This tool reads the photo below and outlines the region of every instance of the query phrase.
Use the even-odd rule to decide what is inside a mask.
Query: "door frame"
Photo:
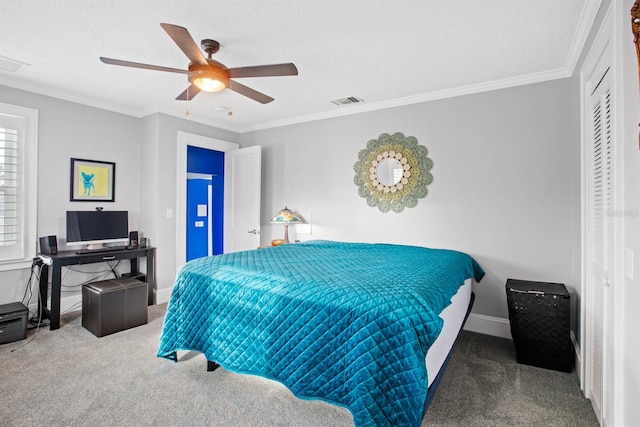
[[[602,426],[618,425],[622,413],[624,376],[622,371],[623,361],[622,342],[624,323],[624,288],[623,265],[624,224],[616,219],[616,211],[622,211],[623,176],[622,145],[624,141],[623,124],[622,68],[618,66],[621,56],[621,40],[617,37],[616,26],[622,14],[621,5],[617,2],[612,2],[608,9],[580,71],[581,121],[581,215],[582,251],[580,317],[580,364],[577,368],[582,390],[587,398],[591,398],[589,387],[591,383],[591,326],[589,309],[593,293],[590,281],[592,271],[591,262],[591,240],[592,232],[590,219],[591,195],[590,138],[591,93],[601,76],[604,66],[597,68],[601,58],[607,58],[611,81],[612,107],[612,134],[613,184],[613,212],[604,213],[613,216],[612,257],[611,286],[607,288],[609,293],[609,315],[607,327],[608,341],[603,344],[608,355],[603,366],[604,379],[603,384],[603,410],[601,414],[596,414]]]
[[[177,145],[176,186],[176,210],[175,217],[176,223],[176,272],[179,271],[186,262],[186,211],[187,207],[186,194],[187,166],[187,146],[193,146],[201,148],[223,152],[226,152],[239,149],[239,144],[182,131],[177,131]]]

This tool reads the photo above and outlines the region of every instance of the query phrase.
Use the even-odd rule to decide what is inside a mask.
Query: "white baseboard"
[[[60,310],[61,314],[74,311],[78,311],[82,309],[82,294],[78,293],[77,295],[73,295],[62,297],[60,303]],[[154,299],[156,304],[161,304],[169,301],[172,292],[172,288],[164,288],[166,289],[154,290],[155,297]],[[37,315],[37,302],[29,304],[28,308],[31,314]]]
[[[171,294],[173,290],[173,286],[169,288],[165,288],[154,290],[155,296],[155,302],[156,304],[160,304],[168,302],[171,296]]]
[[[468,318],[464,327],[465,330],[508,339],[512,339],[509,320],[495,317],[471,313]]]
[[[463,330],[465,330],[508,339],[512,339],[509,320],[480,314],[471,313],[468,318]],[[82,310],[82,294],[63,297],[61,300],[61,313],[72,311]],[[155,297],[154,299],[156,304],[160,304],[168,302],[172,293],[173,287],[154,290]],[[580,350],[575,338],[574,332],[571,330],[571,338],[575,353],[575,366],[576,372],[581,373],[581,367]],[[31,313],[37,312],[37,304],[30,304],[29,308]]]
[[[511,334],[509,321],[506,319],[472,313],[471,312],[463,329],[470,331],[508,339],[512,339]],[[61,300],[61,313],[72,311],[82,310],[82,294],[63,297]],[[156,304],[160,304],[168,302],[172,294],[173,287],[154,290],[155,297],[154,299]],[[37,309],[37,304],[31,304],[29,308],[32,313],[35,313]],[[572,333],[572,340],[576,348],[575,341]],[[575,354],[579,355],[578,350]]]
[[[574,331],[570,331],[570,335],[572,344],[575,354],[575,370],[578,376],[579,382],[583,391],[584,391],[583,381],[582,374],[582,370],[580,352],[580,347],[576,339]]]
[[[63,314],[69,312],[82,310],[82,295],[80,294],[68,296],[61,298],[60,305],[60,313]],[[33,314],[33,316],[37,316],[37,302],[30,303],[28,308],[29,312]]]
[[[468,318],[463,330],[465,330],[508,339],[512,339],[509,320],[501,318],[494,317],[471,313]],[[580,352],[580,348],[576,340],[574,331],[570,331],[572,346],[575,353],[575,371],[577,372],[580,382],[582,383],[581,375],[582,371]]]

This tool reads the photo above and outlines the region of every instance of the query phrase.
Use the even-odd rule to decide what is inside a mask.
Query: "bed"
[[[452,347],[472,304],[471,282],[482,280],[484,272],[473,258],[463,252],[401,245],[313,241],[201,258],[189,262],[179,271],[167,309],[157,355],[176,361],[179,349],[203,352],[208,361],[233,372],[257,375],[282,382],[298,397],[321,399],[350,409],[356,426],[391,425],[419,425],[446,365]]]

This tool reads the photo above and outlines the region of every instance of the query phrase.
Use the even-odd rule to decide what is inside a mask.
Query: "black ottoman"
[[[148,323],[147,308],[147,283],[131,278],[119,278],[85,284],[82,288],[82,326],[98,337],[100,337]]]

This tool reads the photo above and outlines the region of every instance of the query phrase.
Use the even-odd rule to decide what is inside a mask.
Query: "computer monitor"
[[[94,249],[101,248],[107,245],[122,243],[127,244],[129,240],[128,229],[128,211],[111,211],[98,210],[94,211],[66,211],[66,219],[67,245],[72,246],[87,245],[87,249]]]

